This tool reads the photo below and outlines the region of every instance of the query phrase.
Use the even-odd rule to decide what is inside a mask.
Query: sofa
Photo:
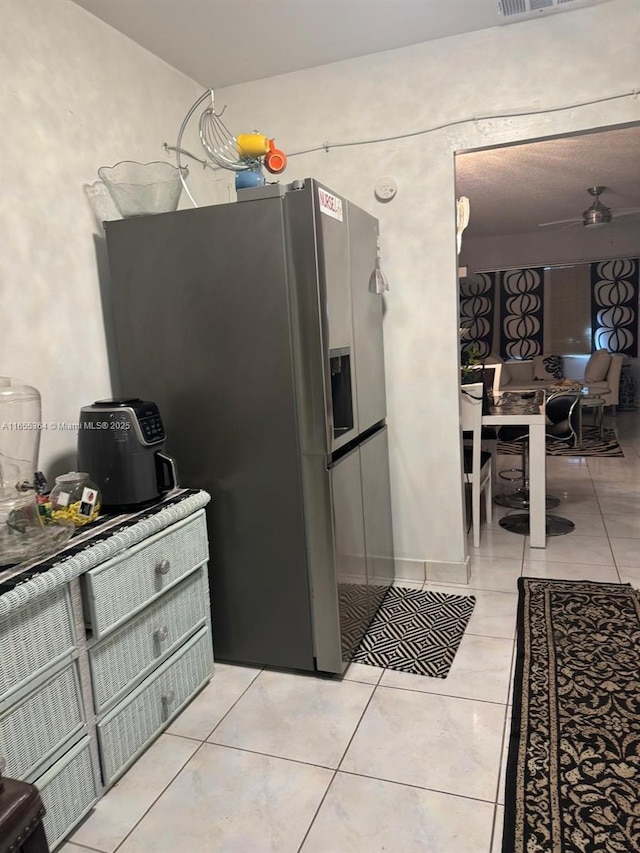
[[[616,406],[619,402],[619,393],[620,377],[624,356],[620,354],[611,354],[604,350],[599,350],[588,356],[537,356],[532,359],[503,361],[500,357],[491,355],[486,360],[486,364],[501,363],[500,390],[529,390],[537,388],[548,388],[560,385],[565,381],[573,380],[591,388],[610,388],[609,393],[603,396],[605,406]]]

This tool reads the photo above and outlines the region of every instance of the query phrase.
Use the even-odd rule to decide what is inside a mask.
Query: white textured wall
[[[473,116],[530,109],[538,111],[617,94],[637,88],[638,0],[616,0],[602,6],[494,29],[226,89],[217,96],[230,107],[224,117],[235,132],[257,128],[275,137],[280,147],[290,152],[329,143],[374,139],[466,120],[450,129],[403,140],[331,150],[292,158],[284,179],[313,175],[380,217],[385,268],[393,288],[387,297],[385,326],[395,539],[399,557],[460,566],[465,558],[458,433],[457,314],[453,152],[608,125],[640,118],[637,100],[620,100],[529,117],[468,121]],[[66,0],[0,0],[2,28],[0,95],[2,192],[0,263],[2,294],[0,372],[22,376],[42,389],[44,419],[75,420],[81,405],[107,393],[109,381],[93,237],[98,232],[82,186],[95,180],[97,167],[123,159],[164,160],[161,142],[174,140],[181,118],[202,89]],[[75,435],[44,434],[41,465],[46,468],[75,447]],[[399,186],[398,198],[385,206],[374,201],[373,184],[380,175],[393,175]],[[201,203],[229,198],[221,183],[197,194]],[[217,37],[228,38],[234,34],[212,33],[212,51]],[[600,61],[593,75],[594,44]]]
[[[478,271],[501,269],[512,267],[584,262],[610,258],[635,257],[640,254],[640,219],[633,218],[626,222],[613,220],[613,226],[589,229],[580,226],[552,231],[520,234],[493,238],[464,238],[460,262],[467,265],[470,275]]]
[[[640,118],[640,102],[630,98],[560,111],[554,109],[636,90],[640,82],[636,53],[640,35],[638,0],[619,0],[600,6],[483,31],[225,89],[217,97],[229,105],[225,118],[237,129],[256,128],[275,137],[279,146],[289,153],[316,147],[325,143],[354,142],[404,134],[464,120],[451,128],[406,139],[321,151],[291,158],[285,179],[313,175],[380,218],[384,265],[392,289],[386,298],[385,330],[395,544],[399,558],[457,565],[465,560],[458,433],[458,413],[456,253],[454,231],[454,152],[617,124]],[[394,201],[382,205],[373,198],[374,181],[385,174],[396,178],[399,193]],[[472,117],[527,111],[541,113],[529,116],[473,121]]]
[[[195,83],[68,0],[0,0],[0,374],[18,377],[36,386],[42,394],[43,421],[77,422],[81,406],[111,394],[94,238],[102,233],[83,187],[98,180],[97,168],[127,159],[142,161],[171,160],[164,152],[162,142],[174,143],[184,114],[203,89]],[[76,432],[48,430],[42,432],[40,466],[49,474],[75,465]],[[194,170],[196,183],[201,179],[202,169]]]

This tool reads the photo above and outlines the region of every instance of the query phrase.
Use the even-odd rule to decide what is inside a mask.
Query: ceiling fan
[[[605,186],[594,186],[587,189],[588,193],[594,198],[593,203],[577,218],[541,223],[538,227],[548,227],[563,226],[567,228],[574,227],[581,224],[585,227],[598,227],[610,224],[613,218],[640,216],[640,207],[620,209],[613,211],[601,202],[599,197],[608,188]]]

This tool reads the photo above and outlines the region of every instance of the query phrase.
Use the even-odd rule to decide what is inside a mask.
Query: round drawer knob
[[[170,568],[170,560],[163,559],[157,563],[155,569],[157,574],[161,575],[165,575],[169,572]]]

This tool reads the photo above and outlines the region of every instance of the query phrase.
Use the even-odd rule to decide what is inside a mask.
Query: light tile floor
[[[427,583],[423,587],[447,591],[466,589],[477,598],[475,609],[447,680],[434,679],[353,664],[342,681],[218,664],[215,678],[96,807],[61,850],[67,853],[263,853],[499,853],[504,799],[503,793],[516,616],[516,580],[520,575],[640,583],[640,414],[620,413],[613,419],[625,458],[548,458],[548,490],[564,499],[556,511],[577,523],[573,534],[549,540],[546,550],[530,549],[527,539],[500,529],[498,519],[505,510],[496,506],[493,525],[483,528],[481,546],[472,553],[470,587]],[[499,467],[508,467],[512,459],[502,458]]]

